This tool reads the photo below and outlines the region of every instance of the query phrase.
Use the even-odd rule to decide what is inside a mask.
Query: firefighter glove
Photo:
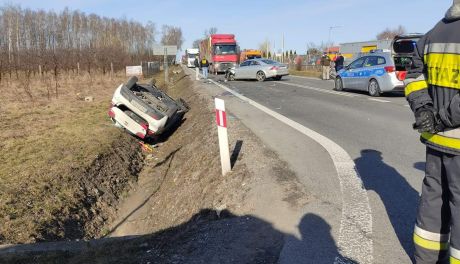
[[[413,128],[417,130],[421,133],[426,132],[434,134],[438,132],[437,129],[437,124],[435,112],[431,109],[427,108],[422,108],[418,110],[417,110],[415,114],[415,121],[417,121],[413,124]]]

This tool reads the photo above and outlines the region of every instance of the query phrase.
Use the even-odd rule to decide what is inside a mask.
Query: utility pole
[[[168,84],[168,78],[169,80],[168,72],[169,70],[168,69],[167,52],[167,48],[168,47],[164,46],[164,72],[165,84]]]
[[[282,63],[284,63],[284,59],[285,49],[284,43],[285,45],[284,40],[284,32],[282,35]]]
[[[331,46],[331,34],[332,30],[338,28],[343,27],[341,26],[330,26],[329,29],[329,33],[327,45],[329,49],[329,46]]]

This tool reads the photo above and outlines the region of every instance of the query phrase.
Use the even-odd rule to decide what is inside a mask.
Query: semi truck
[[[212,34],[207,38],[201,41],[200,46],[200,52],[201,56],[206,58],[210,63],[210,72],[215,74],[220,73],[224,73],[230,68],[235,67],[239,60],[239,48],[234,34]]]
[[[187,67],[192,68],[196,67],[195,66],[195,60],[198,55],[199,57],[199,49],[195,48],[190,48],[185,50],[186,55],[185,53],[185,58]]]

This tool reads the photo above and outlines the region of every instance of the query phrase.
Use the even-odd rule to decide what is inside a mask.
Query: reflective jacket
[[[414,113],[420,108],[428,105],[434,108],[445,127],[445,130],[436,134],[422,133],[421,140],[429,147],[448,153],[456,155],[460,155],[460,49],[460,14],[449,14],[423,37],[417,42],[417,48],[413,55],[412,64],[405,81],[406,86],[405,91],[406,97]]]

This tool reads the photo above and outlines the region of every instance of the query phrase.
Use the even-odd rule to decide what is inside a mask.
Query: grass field
[[[127,79],[122,74],[111,79],[101,75],[96,77],[82,76],[62,76],[59,82],[58,97],[55,93],[55,82],[51,82],[49,78],[39,78],[28,81],[20,80],[13,80],[1,83],[0,112],[0,158],[2,162],[0,172],[0,243],[22,243],[62,238],[82,236],[81,216],[74,211],[82,209],[83,198],[87,218],[97,217],[104,206],[100,204],[95,209],[91,204],[107,202],[102,196],[100,188],[89,190],[84,178],[90,176],[87,170],[106,153],[113,152],[115,147],[124,148],[130,145],[116,145],[114,141],[127,142],[132,140],[120,130],[113,127],[106,114],[112,94],[116,87]],[[129,180],[118,179],[121,190]],[[87,96],[92,96],[95,101],[87,102],[83,99]],[[85,200],[89,196],[96,200]],[[96,183],[105,179],[95,179]],[[88,195],[92,190],[96,194]]]

